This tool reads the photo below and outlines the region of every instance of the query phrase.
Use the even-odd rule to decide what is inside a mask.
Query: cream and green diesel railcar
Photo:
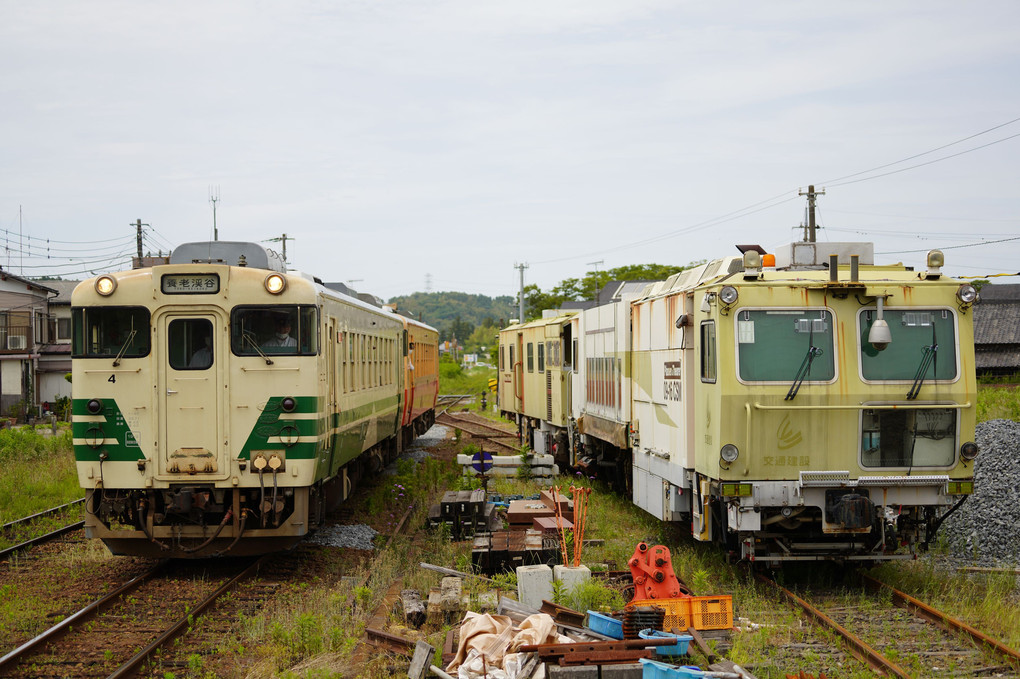
[[[167,265],[101,276],[81,283],[72,295],[73,353],[73,432],[78,475],[86,494],[86,531],[103,540],[114,554],[190,557],[257,554],[287,548],[320,525],[327,510],[346,498],[359,477],[379,470],[414,434],[427,428],[434,416],[436,331],[384,309],[327,288],[311,277],[287,271],[277,256],[256,244],[218,241],[180,245]]]
[[[525,423],[539,452],[553,440],[570,440],[571,463],[597,470],[627,490],[637,505],[663,520],[687,523],[696,539],[721,543],[738,559],[769,561],[836,559],[871,561],[909,557],[920,547],[932,541],[945,513],[973,492],[976,383],[971,308],[977,297],[973,287],[941,275],[942,253],[930,252],[924,267],[874,265],[871,243],[795,243],[765,257],[759,248],[706,264],[652,285],[633,298],[504,330],[501,336],[501,408]],[[521,344],[530,333],[541,333],[544,342],[571,343],[571,363],[558,383],[521,367]],[[519,394],[570,399],[570,416],[559,424],[520,407]],[[545,393],[527,383],[546,380]]]

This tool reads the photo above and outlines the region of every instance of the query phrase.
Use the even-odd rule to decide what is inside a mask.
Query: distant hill
[[[516,317],[516,299],[511,296],[501,296],[494,298],[483,295],[458,292],[417,292],[410,295],[391,298],[388,303],[396,304],[398,309],[408,311],[432,326],[442,330],[449,328],[456,321],[475,327],[482,325],[502,326],[512,317]]]

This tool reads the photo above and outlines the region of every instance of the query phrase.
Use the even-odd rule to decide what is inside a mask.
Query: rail
[[[84,526],[84,521],[78,521],[78,522],[64,526],[47,534],[39,536],[10,547],[0,550],[0,561],[13,553],[43,543],[79,529]]]
[[[200,615],[219,598],[234,588],[238,583],[254,574],[271,555],[266,555],[258,559],[222,585],[186,613],[158,637],[143,648],[111,674],[107,679],[120,679],[124,677],[133,676],[140,665],[150,656],[167,643],[175,639],[189,629],[194,623],[194,619]]]
[[[779,593],[789,601],[800,608],[821,626],[833,632],[841,639],[844,646],[847,650],[853,656],[884,675],[898,677],[902,679],[911,679],[912,675],[877,651],[865,642],[808,602],[782,586],[760,573],[755,573],[756,579]]]
[[[948,632],[964,635],[968,637],[984,648],[1003,659],[1015,669],[1020,670],[1020,653],[983,633],[967,624],[948,615],[924,603],[917,599],[867,575],[860,574],[865,583],[874,590],[885,590],[891,593],[893,603],[904,608],[938,626]]]
[[[6,531],[19,524],[28,522],[60,511],[64,509],[84,502],[84,498],[80,498],[71,502],[63,504],[53,508],[49,509],[6,523],[0,526],[0,531]]]
[[[122,595],[132,592],[145,582],[161,571],[166,562],[161,562],[148,571],[136,577],[76,612],[8,653],[0,659],[0,670],[24,657],[37,646],[56,638],[68,630],[74,625],[79,624],[97,614]]]

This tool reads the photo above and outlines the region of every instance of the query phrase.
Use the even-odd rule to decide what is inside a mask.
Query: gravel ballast
[[[323,527],[308,539],[308,543],[349,549],[370,550],[375,549],[374,539],[379,533],[368,525],[358,524],[354,525],[338,525]],[[429,456],[428,449],[438,445],[444,441],[449,432],[447,427],[440,425],[434,425],[424,434],[418,437],[409,448],[400,453],[402,459],[411,459],[418,462]],[[391,465],[384,473],[396,473],[395,465]]]
[[[974,467],[975,485],[974,494],[965,501],[956,512],[947,518],[940,529],[938,543],[947,547],[950,556],[987,563],[994,562],[1004,565],[1016,565],[1020,557],[1020,423],[999,419],[978,424],[976,430],[976,442],[981,448]]]

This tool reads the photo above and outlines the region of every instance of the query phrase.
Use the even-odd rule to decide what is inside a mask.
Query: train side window
[[[703,382],[710,383],[715,383],[717,379],[717,366],[716,329],[714,320],[701,323],[701,334],[700,341],[701,349],[700,353],[701,367],[701,378]]]
[[[529,342],[527,345],[527,372],[532,373],[534,370],[534,344]]]
[[[538,372],[544,372],[545,368],[545,347],[543,342],[539,342],[537,349],[537,366]]]
[[[573,372],[576,374],[578,371],[578,364],[579,362],[575,359],[578,355],[578,340],[573,338],[572,343],[572,356]]]
[[[208,319],[173,319],[168,326],[167,348],[170,367],[175,370],[202,370],[210,368],[213,363],[213,325]]]
[[[77,307],[72,309],[72,358],[137,358],[147,356],[151,347],[150,313],[143,307]]]
[[[514,371],[515,367],[515,363],[514,359],[515,357],[515,353],[514,346],[510,344],[509,349],[509,369]]]

